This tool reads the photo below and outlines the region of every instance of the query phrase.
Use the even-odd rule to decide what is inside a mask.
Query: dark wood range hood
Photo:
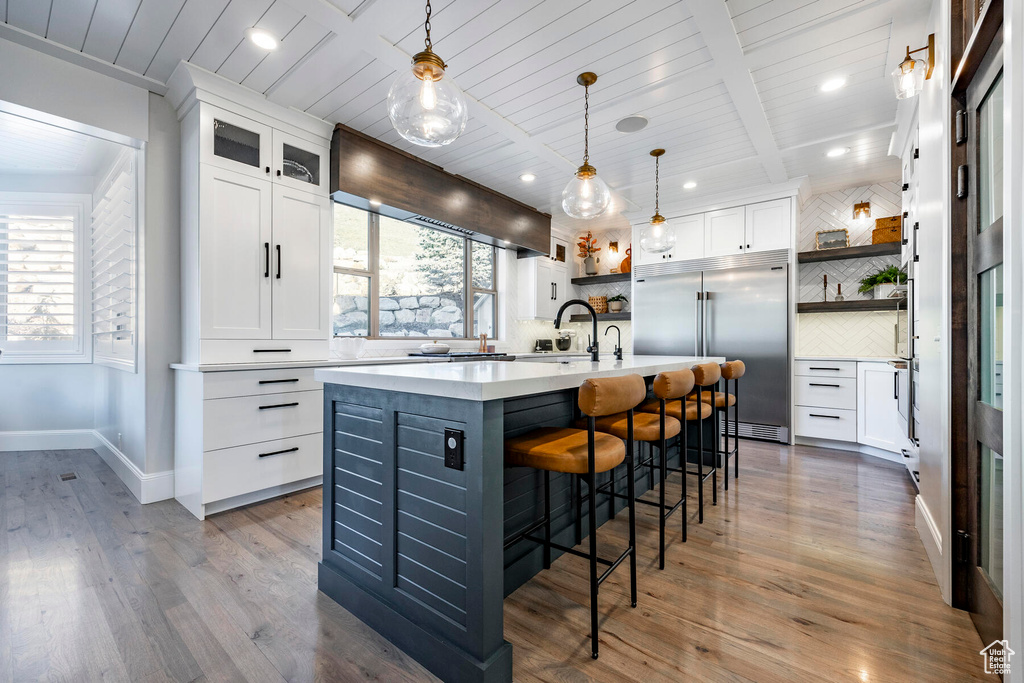
[[[520,251],[520,256],[547,254],[550,248],[551,217],[517,201],[376,140],[338,123],[332,137],[330,188],[335,201],[402,220],[409,220],[470,236],[480,241],[502,246],[512,245]]]

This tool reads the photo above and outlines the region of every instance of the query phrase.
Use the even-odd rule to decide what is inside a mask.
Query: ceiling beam
[[[374,3],[365,7],[361,6],[354,19],[326,0],[284,0],[290,5],[324,27],[336,34],[354,49],[359,49],[398,71],[410,68],[411,56],[381,37],[387,22],[393,18],[385,3]],[[558,153],[474,98],[465,94],[471,116],[481,121],[489,128],[556,168],[564,171],[567,181],[577,168],[577,164]],[[630,201],[615,192],[619,199],[618,205],[627,208],[639,208]]]
[[[687,4],[701,33],[749,137],[768,176],[771,183],[783,183],[789,178],[749,70],[726,3],[720,0],[687,0]]]

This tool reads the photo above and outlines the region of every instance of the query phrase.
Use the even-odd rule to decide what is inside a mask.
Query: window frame
[[[357,207],[342,205],[367,213],[367,268],[363,269],[339,266],[332,263],[333,274],[368,278],[369,283],[367,309],[367,335],[360,337],[353,335],[334,335],[332,315],[332,338],[363,338],[369,340],[395,342],[405,340],[417,341],[435,339],[428,336],[380,336],[380,297],[379,293],[380,271],[379,245],[380,231],[380,214]],[[498,247],[481,242],[491,248],[492,262],[492,289],[474,287],[472,277],[472,246],[475,242],[466,236],[424,225],[412,223],[418,227],[461,239],[463,243],[465,284],[463,288],[464,310],[464,336],[444,338],[462,341],[477,339],[472,333],[475,324],[473,306],[474,295],[478,293],[493,294],[495,340],[500,336],[498,313],[499,309],[498,272],[499,264]],[[337,295],[332,286],[332,300]],[[334,228],[332,223],[332,237]]]
[[[74,263],[74,340],[72,349],[46,350],[46,342],[18,342],[0,341],[0,364],[72,364],[91,363],[92,338],[91,315],[91,235],[86,234],[87,227],[86,218],[92,214],[92,196],[87,194],[25,192],[0,192],[0,207],[15,207],[14,211],[24,213],[53,211],[57,209],[67,209],[73,217]],[[1,214],[9,209],[0,209]]]

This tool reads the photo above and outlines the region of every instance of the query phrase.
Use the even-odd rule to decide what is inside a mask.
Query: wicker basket
[[[901,216],[888,217],[880,218],[875,221],[876,225],[872,232],[872,244],[892,243],[901,241]]]
[[[607,296],[591,296],[587,298],[590,304],[598,314],[608,313]]]

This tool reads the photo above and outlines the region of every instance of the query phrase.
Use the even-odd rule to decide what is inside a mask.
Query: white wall
[[[949,0],[934,3],[927,31],[935,33],[936,63],[932,78],[927,81],[919,103],[919,224],[918,239],[920,259],[915,290],[919,298],[921,320],[918,345],[920,360],[920,494],[917,500],[917,527],[936,575],[944,600],[951,601],[950,528],[950,392],[949,383],[950,361],[950,250],[950,147],[949,105],[950,99]]]
[[[53,364],[49,365],[0,365],[0,450],[4,449],[4,432],[25,432],[92,429],[94,424],[93,405],[94,367],[87,364]]]

